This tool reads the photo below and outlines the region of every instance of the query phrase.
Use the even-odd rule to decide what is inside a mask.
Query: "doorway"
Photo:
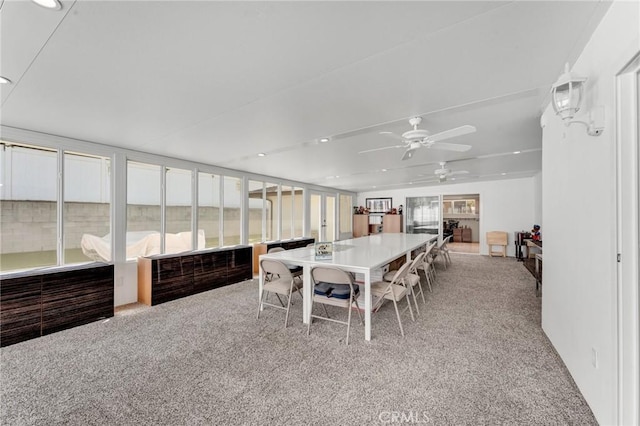
[[[637,424],[640,420],[640,293],[638,289],[638,282],[640,278],[640,171],[640,151],[638,147],[640,131],[640,52],[634,56],[616,77],[617,118],[616,122],[617,178],[617,251],[618,260],[617,281],[617,345],[618,411],[617,415],[619,424]]]
[[[310,191],[310,235],[317,241],[336,241],[336,195],[331,193],[327,193],[315,191]]]
[[[479,227],[480,215],[480,194],[460,194],[458,195],[443,195],[442,207],[443,229],[443,238],[451,235],[452,239],[448,245],[450,251],[458,253],[479,254],[480,226]]]

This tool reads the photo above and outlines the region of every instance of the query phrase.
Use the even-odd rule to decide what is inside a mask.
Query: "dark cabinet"
[[[0,285],[0,346],[4,346],[113,316],[114,312],[114,267],[109,264],[89,264],[60,267],[45,271],[28,271],[3,275]]]
[[[252,265],[252,247],[245,247],[243,248],[234,250],[229,253],[227,279],[228,283],[231,284],[253,278]]]
[[[113,266],[108,267],[98,267],[73,271],[58,272],[50,275],[42,282],[42,331],[43,335],[95,321],[99,319],[113,316],[114,310],[114,285]]]
[[[472,229],[470,228],[454,228],[453,231],[453,242],[468,242],[468,243],[472,242]]]
[[[152,263],[152,274],[154,285],[152,296],[152,305],[154,305],[193,294],[193,256],[181,256],[161,259]]]
[[[259,256],[267,253],[269,249],[276,247],[281,247],[287,250],[306,247],[307,245],[315,243],[315,238],[296,238],[298,239],[274,241],[261,243],[255,243],[253,246],[253,274],[259,274]]]
[[[237,246],[232,248],[216,249],[188,253],[179,255],[173,254],[138,258],[138,302],[149,305],[155,305],[252,278],[252,269],[251,265],[252,251],[251,246]]]
[[[228,254],[225,250],[195,255],[193,258],[194,268],[193,273],[194,289],[194,293],[206,291],[225,285],[228,281]]]
[[[9,279],[3,279],[0,283],[0,338],[1,346],[5,346],[33,338],[41,336],[41,277],[37,276]]]

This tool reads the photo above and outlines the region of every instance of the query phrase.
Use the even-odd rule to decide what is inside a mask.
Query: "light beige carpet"
[[[5,425],[210,425],[263,424],[362,425],[406,422],[450,425],[505,424],[596,424],[594,417],[540,327],[540,303],[531,274],[517,260],[453,254],[453,265],[447,270],[438,269],[438,282],[422,307],[422,316],[412,323],[407,312],[403,315],[406,337],[401,339],[392,305],[386,305],[373,316],[373,341],[364,342],[362,325],[354,325],[349,346],[344,345],[346,327],[325,321],[313,323],[310,337],[301,321],[301,303],[295,296],[289,328],[283,329],[284,311],[266,309],[257,321],[257,283],[249,281],[117,317],[7,347],[0,350],[0,424]]]

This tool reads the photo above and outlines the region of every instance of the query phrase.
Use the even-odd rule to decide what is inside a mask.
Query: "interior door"
[[[327,193],[315,191],[310,191],[310,235],[318,241],[336,241],[336,216],[337,212],[336,205],[336,195],[331,193]]]

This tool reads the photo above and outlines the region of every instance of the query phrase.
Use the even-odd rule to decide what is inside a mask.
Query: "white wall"
[[[485,237],[487,231],[506,231],[509,235],[508,256],[514,256],[515,252],[514,237],[514,232],[523,230],[529,231],[534,223],[534,178],[522,178],[520,179],[502,180],[421,187],[414,186],[402,189],[359,193],[357,199],[358,205],[365,205],[365,198],[388,197],[393,197],[393,206],[406,205],[405,197],[466,194],[480,194],[480,221],[479,225],[480,241],[480,253],[488,255]]]
[[[639,2],[614,2],[573,67],[576,74],[588,77],[584,112],[594,105],[604,105],[606,114],[606,129],[600,137],[587,136],[584,125],[575,124],[566,128],[549,107],[543,115],[543,156],[542,205],[544,253],[542,325],[544,330],[569,370],[600,424],[619,424],[616,414],[616,356],[616,196],[615,145],[615,76],[639,49]]]
[[[543,200],[542,195],[542,173],[540,172],[534,176],[533,180],[534,186],[534,223],[540,225],[542,230],[544,227],[542,213],[543,208],[542,207]]]

